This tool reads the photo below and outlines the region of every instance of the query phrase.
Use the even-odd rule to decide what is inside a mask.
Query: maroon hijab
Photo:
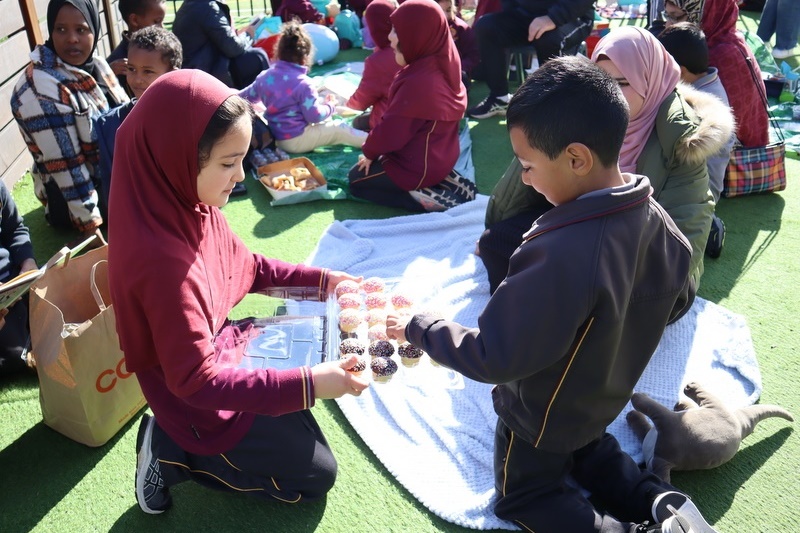
[[[159,364],[159,358],[174,357],[182,342],[214,350],[209,340],[244,290],[252,284],[253,258],[242,242],[232,233],[219,209],[200,203],[197,190],[199,141],[216,109],[235,92],[210,75],[198,70],[178,70],[162,76],[149,87],[117,132],[109,208],[109,261],[111,294],[116,313],[120,344],[125,352],[128,371],[136,371]],[[204,364],[196,360],[184,362],[186,366],[195,368]]]
[[[407,0],[391,14],[391,22],[397,35],[400,49],[407,63],[397,74],[389,92],[389,106],[385,115],[393,114],[406,117],[430,120],[456,121],[461,119],[466,109],[467,99],[466,89],[461,81],[461,63],[457,50],[450,34],[448,23],[442,10],[433,0]]]
[[[373,40],[378,47],[382,49],[390,46],[388,36],[392,28],[392,24],[390,20],[390,16],[397,7],[391,0],[373,0],[369,4],[364,12],[365,23]]]

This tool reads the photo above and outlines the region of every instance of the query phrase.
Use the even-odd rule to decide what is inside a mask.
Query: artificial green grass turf
[[[24,376],[0,382],[0,473],[0,532],[171,531],[373,532],[458,532],[466,530],[435,517],[395,481],[353,431],[333,401],[322,401],[313,409],[340,463],[337,483],[325,500],[298,506],[256,500],[248,496],[219,493],[188,482],[173,489],[174,508],[161,516],[147,516],[138,509],[133,490],[137,417],[109,443],[95,450],[73,442],[42,425],[36,377]],[[723,200],[717,210],[729,229],[723,256],[716,260],[707,259],[700,295],[746,317],[760,363],[764,388],[761,403],[778,403],[796,414],[800,413],[800,372],[796,369],[800,336],[795,318],[800,315],[797,287],[800,282],[800,179],[800,161],[788,159],[789,186],[783,193]],[[722,532],[794,532],[800,500],[799,460],[800,438],[784,420],[772,419],[760,423],[732,461],[714,470],[673,474],[673,483],[693,496],[701,510]],[[395,210],[347,200],[270,208],[268,194],[256,183],[248,180],[248,195],[234,199],[222,210],[235,230],[256,252],[291,261],[303,261],[313,249],[319,237],[330,222],[352,218],[382,218],[405,213]],[[487,195],[510,161],[511,153],[504,122],[497,117],[472,124],[473,154],[479,190]],[[30,227],[40,264],[74,235],[47,227],[28,177],[12,191]],[[250,296],[235,311],[236,317],[258,312],[265,307],[260,298]],[[485,86],[477,84],[469,97],[472,105],[485,95]],[[354,60],[357,54],[343,54],[342,60]],[[414,453],[398,449],[394,453]]]

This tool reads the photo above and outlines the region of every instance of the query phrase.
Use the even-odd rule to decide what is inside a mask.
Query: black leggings
[[[382,205],[404,209],[413,212],[425,212],[423,206],[418,202],[406,191],[394,184],[384,169],[379,159],[372,161],[368,174],[359,169],[357,164],[352,167],[349,173],[349,185],[351,194],[356,197]]]
[[[337,472],[337,463],[321,430],[310,411],[306,410],[274,417],[257,415],[250,430],[234,448],[222,454],[207,456],[188,453],[175,444],[157,425],[153,439],[158,445],[158,458],[166,487],[190,480],[213,489],[229,492],[244,493],[268,500],[276,500],[288,503],[298,503],[321,498],[333,487]]]
[[[494,509],[497,516],[521,525],[525,531],[568,533],[583,533],[591,531],[606,533],[627,533],[635,530],[636,525],[652,520],[651,507],[656,496],[664,492],[678,490],[651,473],[640,468],[629,455],[621,450],[616,439],[608,433],[572,453],[554,453],[541,450],[512,433],[502,420],[498,420],[495,436],[494,466],[496,488],[499,497]],[[591,492],[592,503],[583,496],[580,490],[566,483],[569,475],[583,488]]]

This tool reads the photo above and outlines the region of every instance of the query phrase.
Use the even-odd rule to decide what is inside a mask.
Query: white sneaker
[[[775,48],[772,50],[772,54],[775,59],[785,59],[794,56],[798,54],[797,47],[790,49],[783,49]]]
[[[673,491],[671,491],[660,494],[654,501],[651,512],[654,519],[658,522],[667,522],[670,517],[677,516],[681,517],[681,528],[684,523],[689,525],[688,533],[718,533],[705,519],[689,497],[681,493]],[[680,531],[675,523],[675,531]]]

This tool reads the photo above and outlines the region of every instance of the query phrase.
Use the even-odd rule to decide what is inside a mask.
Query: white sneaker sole
[[[162,514],[163,510],[153,509],[147,506],[146,499],[144,493],[144,486],[149,465],[153,457],[151,447],[153,430],[155,423],[155,417],[150,417],[143,439],[141,448],[138,453],[137,458],[136,487],[136,495],[138,504],[143,511],[149,514]]]

